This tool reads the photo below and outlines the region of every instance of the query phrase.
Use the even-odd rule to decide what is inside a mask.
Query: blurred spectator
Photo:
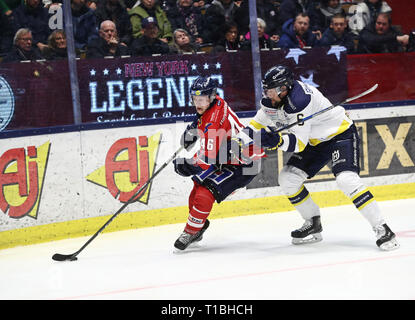
[[[142,36],[141,28],[142,20],[145,18],[150,16],[155,18],[157,23],[158,31],[157,38],[166,43],[173,44],[172,40],[173,36],[171,26],[166,14],[162,9],[156,0],[141,0],[140,4],[129,11],[130,18],[133,30],[132,34],[134,38],[138,38]]]
[[[22,2],[23,4],[23,0],[0,0],[0,12],[5,14],[6,16],[10,16],[13,12],[15,8],[17,8]]]
[[[12,15],[6,15],[5,13],[1,12],[0,13],[0,57],[6,55],[4,54],[9,52],[12,47],[14,34],[12,23]]]
[[[349,28],[355,35],[359,35],[360,31],[364,29],[368,25],[373,22],[374,22],[379,13],[391,13],[392,9],[386,1],[378,0],[365,0],[362,2],[357,4],[354,8],[355,8],[353,14],[349,20]]]
[[[48,26],[49,18],[47,9],[43,7],[43,3],[39,0],[25,0],[22,4],[13,11],[14,25],[14,31],[23,28],[27,28],[31,30],[33,38],[32,43],[36,46],[42,51],[47,45],[47,39],[51,31]]]
[[[171,52],[168,44],[158,38],[159,32],[158,26],[154,17],[147,17],[143,19],[142,18],[141,29],[142,36],[134,39],[131,48],[131,52],[133,56],[149,56],[153,54],[167,54]]]
[[[94,11],[89,8],[86,4],[86,0],[71,0],[72,18],[75,47],[78,51],[86,49],[86,45],[94,39],[98,38],[98,27],[96,17]]]
[[[311,47],[315,46],[318,39],[310,30],[310,20],[308,14],[301,13],[296,16],[295,20],[291,19],[285,22],[283,26],[283,33],[278,43],[278,47],[285,48],[302,48],[307,46]]]
[[[43,57],[38,47],[32,45],[33,40],[31,31],[27,28],[20,28],[16,33],[14,37],[13,43],[13,47],[9,53],[3,60],[3,62],[20,61],[30,60],[32,61],[36,60],[43,59]]]
[[[172,30],[185,29],[195,40],[195,42],[201,44],[203,41],[201,37],[202,25],[202,15],[200,9],[197,7],[193,6],[193,0],[177,0],[176,6],[172,7],[167,12],[167,16],[171,24]]]
[[[214,52],[223,52],[233,50],[242,50],[243,48],[241,44],[239,35],[238,26],[235,22],[228,22],[230,23],[226,23],[224,36],[219,40],[213,49]]]
[[[257,17],[263,19],[266,24],[266,28],[265,32],[270,35],[272,40],[278,41],[282,26],[279,15],[279,2],[272,1],[268,0],[256,0]],[[241,34],[246,34],[249,30],[250,21],[249,8],[249,0],[244,0],[235,14],[235,22],[238,24]]]
[[[414,52],[415,50],[415,30],[412,30],[409,35],[409,39],[407,48],[407,52]]]
[[[295,19],[296,16],[300,13],[306,13],[316,0],[284,0],[281,2],[280,9],[280,20],[282,25],[286,22],[291,19]]]
[[[124,5],[118,0],[100,0],[97,5],[97,9],[95,10],[95,14],[97,17],[97,25],[99,25],[106,20],[110,20],[114,22],[116,26],[117,32],[119,38],[121,43],[128,45],[132,42],[132,27],[129,15]]]
[[[374,22],[364,28],[361,32],[359,37],[358,52],[361,53],[382,53],[403,52],[405,47],[409,41],[409,35],[404,35],[394,28],[391,24],[391,18],[389,13],[380,13]]]
[[[266,25],[265,21],[261,18],[257,18],[257,28],[258,34],[259,48],[262,49],[269,49],[277,47],[277,42],[272,40],[271,40],[269,35],[265,33]],[[242,44],[243,49],[247,49],[251,47],[251,37],[250,30],[244,37]]]
[[[203,17],[204,22],[203,27],[202,37],[204,43],[212,43],[214,44],[218,42],[224,33],[225,25],[226,22],[234,21],[235,15],[238,7],[233,0],[213,0],[211,4],[207,8]]]
[[[346,16],[340,13],[333,16],[331,20],[330,27],[325,30],[322,37],[318,43],[319,46],[328,46],[337,45],[342,46],[346,48],[349,55],[355,52],[354,37],[352,33],[348,31],[347,25],[347,21]]]
[[[122,2],[126,8],[127,11],[131,10],[134,7],[140,3],[140,0],[120,0],[120,2]]]
[[[42,0],[43,5],[45,8],[49,8],[53,5],[62,6],[63,4],[63,0]]]
[[[87,0],[86,3],[87,7],[94,11],[97,9],[98,3],[102,1],[103,0]]]
[[[48,38],[48,47],[43,50],[43,56],[48,60],[52,60],[67,59],[67,45],[66,36],[64,31],[59,29],[53,31]]]
[[[184,29],[179,29],[181,28],[177,29],[173,32],[173,40],[174,44],[172,48],[171,52],[176,54],[191,53],[197,53],[199,50],[199,46],[195,43],[192,40],[191,35]]]
[[[110,20],[106,20],[101,23],[99,31],[99,38],[94,39],[88,44],[86,52],[86,58],[102,58],[108,56],[118,57],[128,55],[130,55],[130,51],[126,45],[120,44],[115,23]]]
[[[340,0],[322,0],[316,3],[309,7],[308,13],[310,18],[310,22],[311,28],[314,31],[318,30],[322,33],[330,26],[331,22],[331,18],[335,15],[340,13],[346,16],[346,14],[341,5]]]

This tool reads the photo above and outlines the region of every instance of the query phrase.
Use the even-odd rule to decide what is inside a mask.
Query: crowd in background
[[[249,26],[249,0],[71,0],[71,10],[74,42],[77,56],[84,58],[98,58],[108,56],[140,56],[174,54],[190,54],[200,52],[219,52],[245,50],[251,50],[251,38]],[[258,37],[260,49],[289,48],[301,48],[338,45],[345,46],[348,54],[361,53],[381,53],[415,51],[415,33],[403,34],[399,28],[399,21],[392,22],[391,15],[393,9],[386,1],[378,0],[353,1],[353,7],[339,0],[256,0]],[[65,8],[60,0],[0,0],[0,58],[4,62],[45,59],[50,60],[67,58],[67,39],[64,26]]]

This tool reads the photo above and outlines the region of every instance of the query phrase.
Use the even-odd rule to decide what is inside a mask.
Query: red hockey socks
[[[195,183],[192,191],[189,198],[189,215],[187,223],[185,228],[185,232],[192,234],[194,234],[201,230],[206,220],[209,215],[213,205],[215,199],[211,192],[203,186]]]

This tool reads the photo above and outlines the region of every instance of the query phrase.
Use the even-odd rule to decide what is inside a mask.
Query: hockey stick
[[[134,200],[149,184],[170,162],[174,160],[177,156],[184,148],[182,145],[151,177],[150,177],[142,187],[140,187],[138,191],[134,193],[134,195],[125,203],[119,208],[117,212],[113,214],[111,218],[87,241],[79,250],[74,253],[65,255],[66,254],[61,254],[57,253],[52,256],[52,259],[56,261],[65,261],[69,260],[72,261],[77,260],[77,255],[98,236],[98,234],[102,232],[112,221],[116,216],[120,213],[130,204],[135,201]]]
[[[306,121],[311,119],[336,107],[340,105],[345,104],[369,94],[378,88],[378,84],[376,84],[369,89],[353,97],[348,98],[340,103],[334,104],[328,107],[308,116],[304,118],[298,118],[298,121],[278,129],[273,132],[278,132],[289,129],[290,128],[296,125],[300,125],[304,123]],[[265,129],[269,132],[271,131],[267,128]]]

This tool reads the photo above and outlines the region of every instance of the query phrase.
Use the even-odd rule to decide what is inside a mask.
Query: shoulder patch
[[[295,80],[293,88],[288,96],[288,101],[289,101],[288,105],[285,106],[284,110],[288,113],[296,113],[300,112],[306,108],[310,102],[311,100],[311,96],[312,92],[304,88],[296,81]]]

